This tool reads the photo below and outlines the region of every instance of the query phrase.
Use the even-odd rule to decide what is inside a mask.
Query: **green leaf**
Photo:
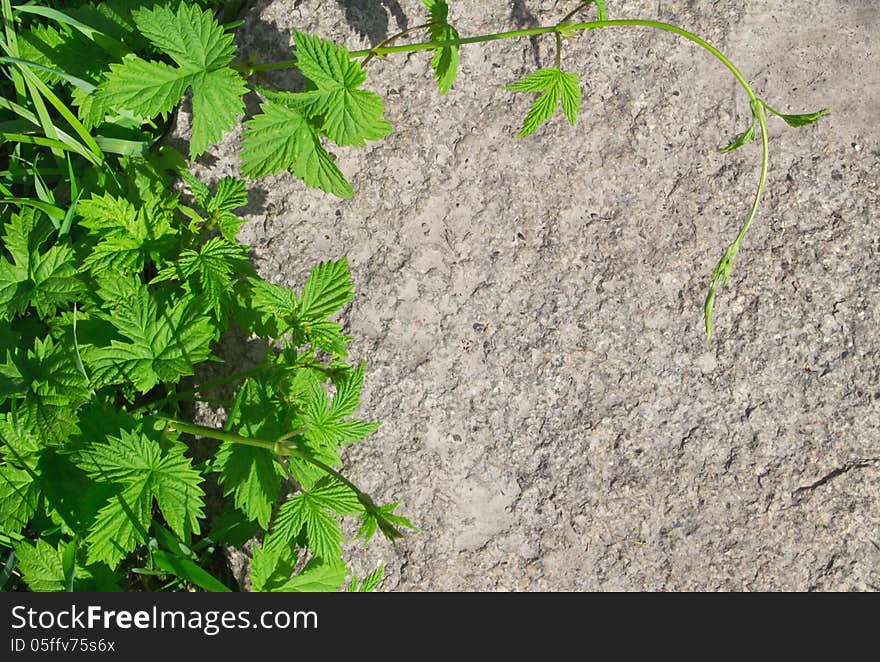
[[[221,237],[215,237],[208,240],[197,252],[193,250],[184,250],[177,261],[161,270],[151,283],[174,279],[185,280],[196,295],[203,295],[209,306],[213,308],[218,320],[223,318],[222,312],[227,309],[231,302],[231,287],[237,279],[252,275],[254,271],[244,247]]]
[[[280,492],[280,478],[276,469],[274,456],[268,450],[232,443],[223,443],[216,453],[214,465],[220,472],[219,482],[223,486],[225,495],[233,494],[235,507],[242,511],[249,519],[259,522],[263,528],[268,528],[273,506],[277,503]]]
[[[246,189],[246,185],[244,181],[235,177],[227,176],[219,180],[214,194],[208,204],[206,210],[210,212],[219,211],[232,211],[246,205],[248,201],[248,195]]]
[[[121,380],[129,380],[141,392],[149,391],[159,382],[176,382],[183,376],[192,375],[195,365],[208,358],[214,334],[212,321],[204,312],[204,303],[199,299],[183,298],[173,304],[160,306],[144,286],[138,285],[136,296],[120,303],[116,311],[106,317],[129,342],[113,340],[109,347],[97,347],[86,353],[85,358],[95,380],[101,383],[116,383]]]
[[[315,448],[335,448],[341,445],[359,441],[373,433],[379,426],[378,422],[371,424],[360,421],[345,421],[339,420],[345,415],[334,412],[332,408],[328,407],[328,401],[325,393],[320,383],[315,383],[305,396],[306,406],[303,419],[307,427],[306,437],[315,444]],[[344,405],[339,408],[344,412],[346,408]]]
[[[133,15],[139,31],[161,52],[168,54],[178,66],[174,67],[161,62],[147,61],[135,56],[128,57],[120,64],[113,64],[97,92],[99,99],[110,106],[125,109],[139,116],[150,118],[170,111],[180,100],[188,88],[193,88],[193,113],[191,130],[190,155],[194,159],[234,126],[236,118],[243,110],[242,96],[246,90],[245,82],[237,72],[227,66],[234,56],[233,36],[225,32],[209,11],[181,2],[176,12],[167,6],[136,10]]]
[[[359,583],[356,575],[353,574],[350,582],[346,589],[346,592],[374,592],[382,582],[384,570],[384,564],[380,564],[377,568],[369,574]]]
[[[16,422],[14,416],[10,413],[5,415],[0,415],[0,443],[3,447],[3,451],[7,458],[12,458],[17,466],[32,466],[41,449],[39,442],[26,428]]]
[[[171,554],[162,550],[152,552],[152,560],[158,568],[194,585],[211,592],[230,592],[230,589],[205,570],[189,559]]]
[[[235,311],[238,324],[247,330],[265,338],[269,337],[276,338],[289,329],[299,307],[298,300],[295,293],[289,288],[273,284],[258,278],[252,278],[248,280],[250,287]]]
[[[89,199],[83,200],[77,205],[77,213],[82,216],[78,224],[87,230],[97,243],[85,258],[85,264],[96,274],[111,270],[115,278],[119,271],[141,271],[147,261],[158,262],[174,247],[178,232],[173,225],[174,219],[173,214],[163,200],[154,197],[137,207],[128,200],[108,194],[94,195]]]
[[[447,46],[435,49],[431,64],[437,84],[442,95],[447,94],[456,78],[459,59],[459,46]],[[430,23],[428,30],[428,37],[430,41],[451,41],[459,39],[459,34],[455,28],[448,24],[448,7],[445,0],[423,0],[423,4],[429,13]]]
[[[280,508],[274,520],[271,531],[266,540],[267,548],[292,545],[304,528],[309,548],[317,558],[340,559],[343,537],[339,523],[334,515],[329,512],[324,499],[305,491],[288,499]]]
[[[223,133],[235,125],[237,117],[242,114],[244,107],[242,96],[248,91],[243,79],[237,72],[229,68],[224,68],[200,74],[193,80],[193,96],[192,100],[193,118],[190,147],[191,156],[194,157],[204,152],[213,144],[219,141]]]
[[[83,289],[82,283],[76,278],[75,254],[68,243],[57,243],[44,251],[40,250],[53,231],[53,226],[44,215],[32,209],[24,210],[12,216],[9,223],[4,226],[3,244],[9,252],[13,261],[9,261],[0,254],[0,319],[10,319],[16,314],[23,313],[29,305],[34,306],[41,317],[49,317],[59,308],[76,299]]]
[[[140,117],[151,118],[171,111],[181,99],[188,88],[193,84],[200,72],[194,68],[177,68],[161,62],[147,61],[133,55],[125,58],[122,63],[111,64],[110,69],[99,88],[98,97],[99,101],[113,107],[125,109]]]
[[[399,527],[413,529],[417,529],[407,518],[393,513],[400,502],[395,502],[384,506],[374,507],[366,510],[361,516],[362,523],[356,538],[364,537],[365,542],[371,539],[377,530],[381,530],[384,536],[389,540],[393,541],[401,537],[402,533],[394,527]]]
[[[34,476],[31,472],[16,468],[8,464],[0,467],[0,530],[6,533],[19,532],[25,527],[36,512],[41,491],[40,485],[34,480]]]
[[[312,269],[303,290],[298,315],[301,319],[310,319],[326,317],[336,312],[353,297],[354,289],[351,283],[347,259],[344,257],[336,261],[321,262]]]
[[[87,564],[102,562],[113,568],[138,545],[145,542],[151,517],[152,498],[146,480],[125,486],[108,501],[99,511],[86,539],[88,545]]]
[[[341,325],[324,319],[310,321],[304,321],[301,326],[302,331],[307,341],[316,347],[335,357],[347,357],[346,345],[352,338],[343,334]]]
[[[719,149],[719,153],[728,153],[740,148],[741,147],[755,139],[755,120],[753,118],[751,123],[747,130],[735,137],[729,144],[724,147]]]
[[[181,67],[190,66],[203,70],[209,70],[224,66],[230,62],[234,54],[233,38],[232,34],[226,33],[213,17],[210,11],[204,10],[196,6],[180,2],[176,14],[170,6],[162,6],[151,9],[136,9],[132,13],[137,28],[157,49],[169,55]]]
[[[25,541],[14,544],[14,549],[23,578],[31,590],[37,592],[57,592],[67,590],[67,583],[65,575],[63,555],[65,550],[65,543],[61,543],[61,547],[57,549],[53,547],[43,539],[38,539],[35,544]],[[77,568],[74,577],[81,579],[89,577],[90,573],[82,568]]]
[[[297,556],[291,547],[277,546],[273,549],[267,549],[266,545],[254,545],[250,565],[250,577],[252,591],[259,592],[275,591],[289,579],[296,565]]]
[[[378,140],[388,135],[392,129],[390,123],[383,118],[384,105],[380,97],[374,93],[360,88],[366,79],[366,73],[358,63],[351,61],[348,50],[329,41],[294,30],[296,65],[306,78],[315,84],[316,89],[294,94],[295,98],[309,118],[320,118],[321,130],[336,144],[358,146],[364,144],[365,140]]]
[[[821,117],[830,112],[831,108],[827,107],[815,112],[800,114],[784,114],[774,109],[762,102],[762,105],[771,113],[781,118],[790,126],[796,128],[809,125],[818,121]]]
[[[301,572],[276,589],[277,591],[296,592],[334,592],[344,583],[347,572],[345,564],[338,560],[317,558],[308,562]]]
[[[204,516],[204,492],[200,486],[203,478],[184,454],[186,446],[180,442],[166,443],[165,449],[142,433],[120,430],[119,437],[108,437],[106,442],[89,443],[75,454],[75,463],[93,479],[114,484],[119,490],[99,512],[87,539],[89,543],[89,562],[102,561],[113,567],[117,561],[145,540],[154,497],[165,520],[176,535],[185,541],[200,531],[198,519]]]
[[[261,105],[261,113],[245,123],[241,154],[243,175],[254,178],[286,170],[300,179],[308,186],[314,187],[341,198],[351,198],[354,192],[351,186],[322,145],[316,129],[299,110],[278,103],[271,102]]]
[[[336,394],[332,402],[330,413],[335,419],[341,419],[352,415],[359,404],[364,375],[365,363],[361,362],[357,369],[353,371],[338,385]]]
[[[531,106],[519,135],[521,138],[531,134],[551,117],[561,103],[563,112],[570,124],[574,125],[581,102],[581,96],[578,75],[573,73],[566,73],[554,68],[546,68],[537,70],[516,83],[507,87],[509,91],[530,92],[542,92]]]
[[[21,400],[18,410],[19,424],[38,433],[44,443],[56,443],[76,431],[76,408],[88,400],[90,392],[82,375],[77,368],[73,353],[50,338],[42,340],[37,338],[32,349],[19,348],[14,354],[8,351],[5,363],[0,363],[0,403],[10,398]]]

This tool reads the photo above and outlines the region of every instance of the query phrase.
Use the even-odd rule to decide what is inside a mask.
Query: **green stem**
[[[748,96],[753,114],[757,117],[760,128],[762,147],[762,160],[758,185],[749,213],[736,238],[727,248],[713,274],[709,292],[704,308],[707,339],[711,338],[711,315],[717,289],[725,283],[733,260],[755,216],[765,185],[768,166],[768,141],[765,109],[775,112],[758,98],[743,75],[723,53],[702,38],[680,27],[657,21],[642,19],[606,19],[604,2],[596,0],[597,10],[601,20],[576,23],[560,23],[556,25],[521,29],[454,39],[433,41],[402,45],[378,46],[370,49],[350,52],[350,58],[382,56],[392,54],[434,50],[447,47],[555,33],[557,41],[556,66],[560,67],[561,53],[560,41],[563,34],[616,27],[644,27],[675,34],[697,45],[712,55],[728,69]],[[295,59],[280,62],[250,65],[250,71],[258,71],[290,68],[296,65]]]
[[[323,471],[350,489],[367,512],[375,518],[384,535],[393,541],[404,534],[386,518],[369,495],[334,468],[302,451],[284,440],[288,437],[304,433],[306,430],[293,430],[277,441],[272,441],[246,437],[237,434],[173,419],[165,418],[166,425],[171,428],[190,435],[245,445],[267,450],[281,457],[295,457]]]
[[[361,67],[366,69],[366,66],[373,58],[377,56],[377,49],[390,45],[395,41],[403,37],[418,31],[431,27],[434,23],[426,23],[403,30],[383,40],[372,49],[370,51],[362,62]]]
[[[404,45],[375,47],[370,49],[351,51],[348,55],[353,59],[367,56],[372,53],[376,56],[410,52],[434,50],[439,48],[556,33],[594,30],[615,27],[646,27],[676,34],[698,45],[718,59],[734,76],[751,99],[757,99],[746,80],[736,67],[716,48],[701,38],[677,26],[656,21],[641,19],[612,19],[568,24],[563,26],[558,25],[535,27],[447,40],[430,41]],[[297,60],[285,60],[271,63],[256,63],[248,65],[247,70],[251,72],[294,68]]]
[[[267,450],[280,457],[296,457],[324,471],[351,489],[358,497],[361,502],[365,499],[372,504],[370,497],[342,474],[332,467],[289,444],[282,440],[272,441],[242,436],[234,433],[172,419],[165,419],[168,425],[177,431],[196,436],[250,446]],[[295,430],[289,433],[286,437],[304,433],[306,430]]]
[[[704,317],[707,342],[711,342],[712,324],[712,312],[717,292],[725,285],[734,261],[746,234],[756,214],[765,186],[769,161],[766,116],[763,102],[758,99],[753,99],[751,106],[752,114],[758,121],[761,139],[762,158],[758,184],[749,213],[736,238],[727,248],[712,273],[709,291],[704,306]]]
[[[560,32],[556,32],[555,35],[556,48],[555,53],[555,67],[557,70],[561,70],[561,65],[562,41],[562,35]]]

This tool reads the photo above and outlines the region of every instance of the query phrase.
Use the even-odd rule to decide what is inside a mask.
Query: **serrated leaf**
[[[111,64],[98,93],[100,101],[112,107],[121,108],[141,117],[151,118],[161,114],[170,112],[179,102],[188,88],[193,84],[200,72],[193,68],[176,68],[162,62],[144,60],[136,56],[128,56],[120,63]]]
[[[154,497],[168,526],[184,541],[200,531],[198,519],[204,516],[204,492],[201,488],[201,476],[184,454],[185,446],[178,442],[162,447],[142,433],[120,430],[119,437],[108,437],[106,442],[88,443],[75,454],[75,463],[93,479],[114,484],[119,490],[99,512],[89,534],[89,560],[104,561],[111,567],[137,544],[145,540],[150,521],[150,513]]]
[[[232,494],[234,498],[234,505],[250,519],[259,522],[263,528],[268,528],[273,506],[277,503],[280,492],[280,480],[272,453],[267,450],[233,443],[223,443],[216,453],[214,467],[221,472],[219,480],[226,495]]]
[[[370,573],[359,583],[356,575],[352,575],[351,580],[345,592],[374,592],[382,582],[384,570],[384,564],[380,564],[377,568]]]
[[[115,312],[107,318],[128,342],[113,340],[109,347],[95,348],[85,356],[94,381],[105,384],[128,380],[141,392],[148,391],[159,382],[176,382],[183,376],[192,375],[195,365],[208,358],[214,330],[211,318],[205,314],[204,304],[200,299],[184,298],[162,309],[146,287],[140,286],[135,297],[121,302]]]
[[[34,480],[34,476],[31,472],[16,468],[8,464],[0,467],[0,530],[7,534],[21,531],[28,523],[36,511],[41,493],[40,485]]]
[[[112,65],[98,91],[99,99],[110,106],[122,108],[142,117],[150,118],[170,111],[180,100],[188,88],[193,87],[193,111],[190,147],[190,158],[195,158],[220,138],[223,132],[231,128],[243,108],[241,97],[246,90],[244,79],[228,66],[234,54],[233,38],[216,21],[209,11],[181,2],[176,12],[166,6],[132,12],[138,29],[158,50],[171,56],[178,66],[173,67],[161,62],[149,61],[134,56],[128,57],[120,64]]]
[[[456,79],[459,58],[459,46],[447,46],[435,49],[431,64],[435,79],[441,94],[446,95]],[[445,0],[423,0],[423,4],[429,13],[430,24],[428,28],[428,37],[430,41],[451,41],[459,39],[459,34],[455,28],[448,23],[448,7]]]
[[[335,357],[343,358],[347,356],[346,345],[352,338],[343,334],[341,325],[324,319],[302,322],[301,329],[306,340],[314,346]]]
[[[511,91],[526,92],[542,92],[532,105],[524,121],[523,126],[519,134],[520,138],[530,135],[549,119],[560,105],[564,114],[571,125],[574,125],[581,102],[581,94],[577,74],[563,72],[555,68],[546,68],[535,71],[523,79],[505,88]]]
[[[88,545],[87,564],[102,562],[113,568],[138,545],[145,542],[151,518],[152,497],[146,478],[139,482],[132,483],[119,490],[99,511],[86,539]]]
[[[243,95],[247,92],[247,88],[241,76],[232,69],[225,68],[199,74],[193,81],[193,96],[192,100],[193,116],[191,131],[190,153],[193,158],[207,150],[211,145],[219,141],[223,133],[235,126],[237,117],[244,111]]]
[[[316,505],[341,515],[359,514],[365,509],[358,499],[357,495],[351,488],[332,477],[325,477],[309,490],[309,497]]]
[[[392,129],[390,123],[383,118],[384,105],[380,97],[374,93],[360,88],[367,75],[357,62],[352,62],[348,50],[329,41],[294,30],[296,67],[315,84],[316,89],[295,94],[296,100],[309,118],[319,118],[321,129],[329,138],[339,145],[360,146],[367,140],[378,140],[388,135]]]
[[[352,415],[359,404],[364,375],[365,363],[361,362],[357,369],[348,374],[344,380],[338,385],[336,394],[332,402],[330,413],[334,418],[339,419],[345,418]]]
[[[13,458],[17,465],[32,467],[33,461],[39,453],[41,449],[39,442],[27,429],[14,421],[13,414],[0,415],[0,447],[8,458]]]
[[[256,592],[275,591],[289,579],[296,565],[297,556],[292,548],[288,546],[277,546],[272,549],[267,549],[265,545],[254,545],[250,565],[250,577],[252,590]]]
[[[417,528],[408,519],[393,512],[398,506],[399,502],[366,509],[361,516],[362,524],[356,537],[359,538],[363,537],[367,543],[379,529],[387,539],[393,541],[400,538],[403,534],[397,527],[407,528],[415,530]]]
[[[207,185],[190,172],[185,166],[177,172],[184,181],[198,204],[202,209],[206,209],[212,197],[211,192]]]
[[[344,257],[336,261],[321,262],[312,269],[303,290],[298,315],[302,320],[326,317],[336,312],[352,298],[354,290],[348,269],[347,258]]]
[[[222,318],[222,311],[230,304],[231,286],[236,279],[252,275],[254,271],[243,246],[220,237],[215,237],[208,240],[198,251],[184,250],[177,261],[159,271],[152,283],[173,279],[185,280],[196,295],[203,295],[209,306],[213,308],[218,319]]]
[[[38,433],[44,443],[56,443],[76,431],[76,408],[87,401],[90,392],[82,375],[77,368],[73,355],[67,348],[57,344],[50,338],[42,339],[37,338],[32,349],[19,348],[14,354],[8,352],[5,362],[0,362],[0,403],[9,398],[20,400],[17,411],[20,424]]]
[[[212,13],[197,6],[181,2],[175,13],[170,6],[162,6],[149,9],[136,9],[132,13],[137,28],[156,48],[172,57],[181,67],[190,66],[203,70],[209,70],[226,65],[234,56],[233,36],[225,31],[214,19]]]
[[[161,199],[152,198],[137,207],[127,199],[106,194],[80,201],[76,211],[81,217],[78,224],[89,231],[97,242],[85,259],[85,263],[96,276],[106,271],[114,272],[110,281],[118,280],[118,272],[141,271],[147,260],[157,262],[174,247],[178,232],[172,224],[174,220],[173,214]]]
[[[188,541],[192,535],[200,532],[199,519],[204,516],[204,492],[200,486],[202,479],[200,473],[192,465],[191,460],[184,455],[186,447],[182,444],[175,444],[162,454],[152,470],[152,490],[163,516],[171,529],[184,541]]]
[[[310,561],[301,572],[275,590],[290,592],[334,592],[344,583],[347,572],[345,564],[338,560],[333,560],[318,558]]]
[[[234,313],[237,321],[241,327],[262,337],[271,337],[276,338],[289,329],[299,307],[296,295],[290,288],[273,284],[258,278],[252,278],[248,280],[249,288],[243,295]]]
[[[224,211],[229,212],[239,208],[247,204],[248,198],[245,182],[235,177],[227,176],[219,180],[216,190],[206,208],[208,212],[219,211]]]
[[[277,546],[292,545],[304,528],[310,550],[317,558],[337,559],[341,556],[342,532],[338,521],[326,508],[320,499],[315,499],[306,491],[289,498],[280,508],[275,518],[269,535],[266,540],[267,549]]]
[[[76,277],[75,254],[68,243],[58,243],[44,250],[43,246],[53,231],[53,226],[43,214],[32,210],[24,210],[18,214],[13,214],[9,223],[4,226],[3,243],[12,257],[12,263],[0,254],[0,319],[10,319],[16,314],[24,312],[29,305],[33,305],[40,317],[49,317],[59,308],[75,300],[84,288],[82,284]]]
[[[37,592],[57,592],[67,590],[68,584],[64,569],[64,553],[66,546],[63,542],[57,549],[44,540],[40,539],[34,544],[24,541],[15,544],[14,549],[23,578],[31,590]],[[82,568],[76,568],[74,578],[79,579],[88,578],[90,573]]]
[[[302,180],[305,184],[341,198],[351,198],[354,192],[351,186],[322,145],[316,130],[299,110],[273,102],[261,105],[261,113],[245,123],[245,130],[242,143],[242,173],[248,177],[258,177],[286,170]]]

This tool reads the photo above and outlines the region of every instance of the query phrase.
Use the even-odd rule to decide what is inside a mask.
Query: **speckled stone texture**
[[[343,316],[355,358],[368,360],[363,417],[385,421],[377,435],[346,453],[347,472],[382,501],[397,500],[422,530],[399,543],[350,544],[354,564],[363,572],[382,559],[388,567],[384,590],[870,590],[880,588],[880,218],[878,122],[880,118],[880,5],[872,0],[607,1],[611,18],[647,18],[675,23],[704,37],[727,54],[768,102],[784,111],[805,112],[833,104],[833,112],[816,126],[795,130],[770,118],[771,167],[765,199],[716,309],[716,336],[708,346],[702,330],[702,306],[711,270],[746,214],[758,175],[757,143],[728,156],[714,152],[748,125],[748,100],[726,70],[705,52],[673,35],[645,29],[606,29],[566,42],[563,68],[581,74],[585,101],[574,129],[560,116],[526,140],[515,138],[531,97],[501,88],[553,59],[552,38],[512,40],[463,48],[459,80],[443,98],[431,82],[427,54],[398,55],[370,63],[368,85],[384,98],[395,133],[383,142],[333,152],[358,191],[353,201],[337,201],[282,174],[253,182],[242,235],[261,273],[277,282],[300,286],[314,261],[348,255],[358,294]],[[270,0],[252,4],[241,29],[240,56],[289,59],[294,26],[360,49],[424,18],[417,0]],[[517,0],[451,0],[451,18],[463,36],[554,23],[573,3]],[[198,162],[197,170],[210,180],[238,172],[239,131]],[[272,76],[281,87],[294,83],[285,73]],[[177,130],[186,136],[185,112]]]

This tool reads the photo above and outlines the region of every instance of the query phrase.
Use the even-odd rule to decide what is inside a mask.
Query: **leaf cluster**
[[[182,97],[190,95],[193,107],[191,157],[199,154],[236,123],[247,87],[235,68],[232,35],[203,4],[111,1],[65,8],[4,4],[2,127],[7,168],[0,178],[0,535],[6,565],[1,583],[36,590],[232,590],[239,588],[226,563],[222,548],[256,539],[249,585],[258,590],[333,590],[346,585],[371,591],[381,579],[381,571],[359,582],[342,561],[342,517],[360,518],[364,539],[378,531],[395,538],[409,522],[362,492],[339,472],[342,448],[369,436],[379,425],[355,419],[365,368],[346,362],[348,338],[333,318],[354,295],[346,258],[318,263],[299,289],[266,281],[253,269],[248,248],[236,239],[247,198],[244,180],[229,176],[209,185],[195,177],[175,149],[155,146]],[[319,140],[355,145],[388,133],[379,98],[359,87],[364,77],[345,59],[325,60],[335,50],[328,42],[301,35],[301,62],[316,84],[289,105],[304,119],[328,172],[338,172]],[[217,351],[230,336],[264,346],[263,361],[242,372],[226,365]],[[223,430],[190,424],[195,401],[215,402],[227,412]]]

